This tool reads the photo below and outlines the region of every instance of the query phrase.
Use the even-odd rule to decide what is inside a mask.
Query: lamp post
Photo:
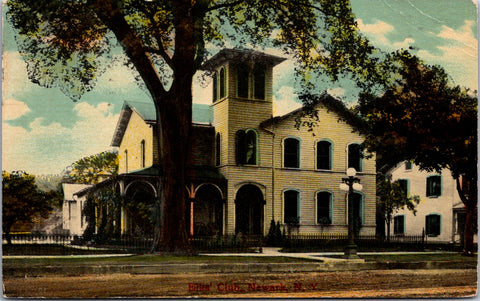
[[[342,182],[340,185],[340,189],[347,192],[347,202],[346,202],[348,209],[348,243],[344,251],[345,257],[351,259],[358,258],[357,253],[357,247],[354,240],[353,217],[353,206],[350,201],[354,191],[361,191],[363,187],[360,183],[360,179],[356,175],[356,170],[353,168],[348,168],[346,172],[347,176],[348,177],[342,178]]]

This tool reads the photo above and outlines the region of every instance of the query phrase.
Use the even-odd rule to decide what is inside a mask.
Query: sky
[[[43,88],[30,82],[27,76],[25,63],[17,51],[12,30],[3,18],[2,40],[2,169],[7,171],[22,170],[32,174],[57,174],[80,158],[111,149],[110,145],[122,105],[125,100],[151,101],[149,97],[135,82],[133,73],[120,63],[116,63],[101,76],[94,90],[82,96],[80,102],[74,102],[55,88]],[[413,52],[429,64],[438,64],[444,68],[456,84],[477,90],[478,80],[477,1],[472,0],[352,0],[352,6],[360,31],[376,46],[385,51],[392,51],[402,48],[415,47]],[[293,77],[293,62],[288,60],[274,68],[274,115],[282,115],[301,106],[295,96],[295,81]],[[325,90],[349,103],[355,100],[355,95],[345,83],[324,82],[319,90]],[[194,103],[211,104],[211,85],[196,78],[193,88]],[[266,52],[285,57],[278,51],[267,48]]]

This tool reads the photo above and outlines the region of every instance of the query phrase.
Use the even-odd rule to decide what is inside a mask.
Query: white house
[[[402,209],[395,213],[393,219],[393,227],[391,227],[391,235],[421,235],[423,230],[428,237],[428,241],[447,242],[460,242],[463,235],[465,220],[465,209],[456,189],[456,182],[451,175],[449,171],[445,169],[441,173],[422,171],[415,165],[408,161],[399,164],[389,172],[392,177],[392,181],[398,180],[406,190],[409,196],[418,195],[420,198],[420,202],[417,206],[415,215],[410,211],[406,209]]]
[[[71,235],[82,235],[85,229],[86,225],[86,221],[85,216],[81,213],[84,206],[86,201],[86,195],[80,197],[74,194],[81,190],[93,186],[86,184],[73,184],[63,183],[62,185],[64,194],[64,198],[62,211],[63,225],[63,229],[68,230]]]

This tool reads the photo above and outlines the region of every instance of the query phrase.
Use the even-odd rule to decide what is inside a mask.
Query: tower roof
[[[241,49],[222,49],[210,59],[203,64],[201,68],[203,70],[213,70],[228,61],[242,62],[243,61],[249,61],[251,60],[271,63],[273,66],[277,65],[286,60],[286,58],[276,56],[253,50]]]

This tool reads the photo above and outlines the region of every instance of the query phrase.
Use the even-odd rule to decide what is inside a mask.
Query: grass
[[[432,261],[439,261],[462,262],[466,262],[477,263],[477,256],[473,257],[463,256],[459,253],[444,253],[416,254],[412,253],[413,254],[390,254],[368,255],[363,255],[361,254],[358,256],[368,262],[409,262]],[[342,258],[343,256],[339,255],[337,256],[327,256],[334,258]]]
[[[75,248],[67,246],[55,244],[13,244],[9,245],[4,243],[2,246],[2,254],[5,255],[76,255],[99,254],[112,254],[123,253],[119,250],[101,250],[92,248],[90,249],[85,249]]]

